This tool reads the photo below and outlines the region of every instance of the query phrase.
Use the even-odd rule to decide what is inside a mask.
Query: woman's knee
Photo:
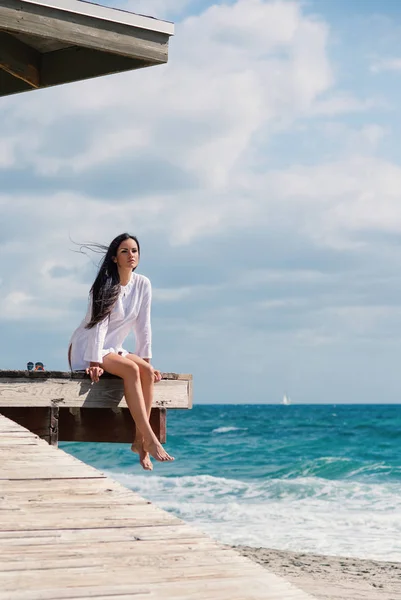
[[[124,364],[123,377],[124,378],[136,379],[136,380],[140,378],[140,370],[137,364],[134,363],[130,361],[126,361],[126,364]]]
[[[140,366],[140,372],[142,379],[153,381],[154,381],[154,369],[151,364],[146,363],[141,365]]]

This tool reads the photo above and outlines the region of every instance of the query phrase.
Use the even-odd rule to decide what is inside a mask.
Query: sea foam
[[[247,431],[247,428],[243,428],[232,426],[225,426],[227,427],[222,426],[212,430],[212,433],[228,433],[238,431]]]
[[[262,547],[384,560],[401,561],[401,484],[372,484],[353,481],[332,481],[315,477],[303,477],[292,479],[269,479],[262,481],[244,481],[214,477],[207,475],[175,477],[146,476],[112,472],[111,476],[163,508],[197,527],[221,542],[236,545],[241,544]]]

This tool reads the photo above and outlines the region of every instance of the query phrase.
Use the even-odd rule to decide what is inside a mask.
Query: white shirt
[[[136,340],[136,346],[135,353],[142,358],[151,358],[151,324],[150,320],[151,308],[151,298],[152,294],[150,280],[143,275],[133,272],[130,280],[126,286],[121,286],[121,291],[110,315],[91,329],[87,329],[86,325],[90,322],[92,313],[92,297],[90,293],[87,313],[81,324],[74,332],[70,340],[71,350],[71,370],[85,370],[91,362],[103,363],[103,357],[112,352],[120,353],[124,356],[129,353],[123,348],[123,344],[130,331],[134,332]]]

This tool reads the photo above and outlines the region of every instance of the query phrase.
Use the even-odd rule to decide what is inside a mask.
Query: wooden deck
[[[233,551],[214,542],[210,538],[105,476],[100,472],[52,446],[7,418],[0,416],[0,600],[162,600],[312,600],[310,596]]]

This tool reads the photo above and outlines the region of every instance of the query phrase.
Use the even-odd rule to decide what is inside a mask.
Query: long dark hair
[[[85,247],[95,248],[99,251],[105,252],[105,255],[100,265],[97,276],[91,288],[90,292],[92,296],[92,313],[90,322],[86,326],[87,329],[91,329],[98,323],[109,317],[120,291],[120,280],[117,265],[112,258],[117,256],[117,251],[121,243],[126,240],[131,239],[135,241],[138,247],[138,254],[140,257],[140,247],[138,239],[134,236],[127,233],[123,233],[116,237],[108,247],[100,244],[89,244]]]

